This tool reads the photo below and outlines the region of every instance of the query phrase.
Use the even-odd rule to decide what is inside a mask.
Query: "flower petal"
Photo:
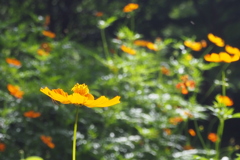
[[[47,87],[43,88],[41,88],[40,91],[52,98],[52,99],[60,102],[64,104],[69,104],[70,102],[68,99],[68,93],[65,92],[61,89],[55,89],[51,90]]]
[[[84,101],[88,100],[87,99],[87,98],[77,93],[74,93],[68,96],[68,100],[73,104],[84,104]]]
[[[83,104],[86,106],[91,108],[94,107],[107,107],[120,103],[120,96],[117,96],[109,100],[109,99],[104,96],[99,97],[98,99],[94,100],[89,100],[85,103]]]
[[[220,60],[224,62],[229,63],[231,62],[231,56],[225,52],[220,52],[219,55]]]

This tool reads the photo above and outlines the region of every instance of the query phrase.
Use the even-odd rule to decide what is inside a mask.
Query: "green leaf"
[[[28,157],[24,160],[45,160],[43,158],[36,156],[30,156],[32,157]]]
[[[117,20],[117,17],[113,16],[109,18],[105,21],[103,20],[99,20],[98,23],[98,28],[103,29],[107,28],[109,26],[115,21]]]
[[[240,118],[240,113],[236,113],[234,114],[233,114],[231,118]]]

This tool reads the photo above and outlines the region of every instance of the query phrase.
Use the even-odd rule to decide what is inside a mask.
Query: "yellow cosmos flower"
[[[120,47],[122,51],[127,53],[131,55],[135,55],[136,53],[136,51],[134,49],[127,47],[123,45]]]
[[[226,45],[225,47],[225,51],[229,53],[230,54],[234,54],[235,56],[235,54],[240,56],[240,50],[238,48],[230,46],[231,45]]]
[[[130,3],[123,8],[123,12],[133,12],[131,11],[135,10],[139,8],[139,5],[134,3]]]
[[[185,41],[184,40],[184,45],[189,48],[190,48],[195,51],[200,51],[202,48],[202,44],[199,42]]]
[[[146,47],[149,42],[150,41],[140,40],[136,40],[135,39],[134,44],[138,46]]]
[[[214,35],[211,33],[209,33],[208,36],[208,38],[211,42],[220,47],[223,47],[225,44],[224,40],[219,37]]]
[[[48,87],[42,88],[39,90],[50,97],[54,100],[58,101],[64,104],[72,104],[83,105],[90,108],[95,107],[107,107],[120,103],[120,96],[116,96],[110,100],[104,96],[100,96],[99,98],[95,99],[93,95],[89,93],[89,90],[87,85],[83,84],[78,84],[78,83],[72,88],[73,94],[69,95],[61,89],[54,89],[50,90]]]
[[[157,51],[157,48],[155,44],[151,42],[143,40],[138,40],[134,41],[134,44],[138,46],[146,47],[151,50],[156,51]]]
[[[238,55],[234,55],[232,56],[225,52],[220,52],[219,54],[215,53],[210,54],[206,54],[204,57],[205,60],[211,62],[221,62],[230,63],[236,61],[240,60],[239,59],[239,56]]]
[[[42,49],[38,49],[37,51],[38,55],[42,56],[46,56],[49,55],[49,52],[46,52],[46,51]]]

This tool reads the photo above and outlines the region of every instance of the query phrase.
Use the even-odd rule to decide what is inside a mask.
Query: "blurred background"
[[[0,70],[1,74],[0,93],[0,143],[4,145],[0,151],[0,159],[8,160],[19,159],[33,155],[39,156],[46,160],[65,160],[71,158],[72,140],[75,106],[59,104],[41,93],[39,88],[46,86],[52,89],[61,88],[70,93],[73,86],[77,83],[85,83],[89,86],[91,93],[97,97],[104,95],[111,98],[117,95],[121,96],[121,104],[112,107],[92,109],[81,106],[77,138],[77,159],[94,160],[157,159],[184,159],[184,146],[189,145],[197,150],[195,154],[204,155],[199,139],[190,136],[186,131],[190,128],[194,128],[193,118],[202,128],[201,133],[206,141],[208,132],[216,132],[218,122],[215,117],[205,106],[212,105],[216,95],[221,93],[221,77],[218,72],[223,68],[227,68],[226,72],[228,85],[227,94],[234,102],[235,113],[240,111],[239,90],[240,86],[238,69],[240,62],[234,62],[227,66],[219,63],[214,65],[207,63],[203,60],[203,55],[212,52],[218,52],[224,49],[212,45],[207,38],[207,33],[212,33],[224,39],[226,44],[240,48],[240,9],[240,1],[234,0],[180,0],[176,1],[162,0],[118,0],[28,0],[8,1],[0,0]],[[239,119],[226,120],[222,143],[222,148],[229,146],[235,148],[240,142],[240,130],[237,126]],[[190,80],[195,80],[195,90],[184,96],[175,86],[180,82],[183,75],[188,75]],[[199,51],[193,51],[183,45],[184,40],[200,41],[206,40],[209,48]],[[153,42],[158,47],[157,51],[134,47],[133,40],[142,39]],[[136,56],[128,55],[120,49],[120,45],[128,45],[138,51]],[[22,97],[17,97],[7,88],[9,84],[17,86],[24,92]],[[137,3],[140,7],[131,13],[123,13],[123,7],[130,3]],[[40,140],[41,135],[50,136],[56,147],[50,148]],[[25,116],[25,112],[34,110],[42,115],[35,118]],[[8,58],[20,60],[20,64],[10,63],[6,60]],[[170,118],[182,117],[181,122],[171,123]],[[233,148],[228,154],[222,153],[233,158],[236,152]],[[167,67],[169,74],[162,72],[161,67]],[[206,142],[209,150],[213,148],[214,144]],[[44,35],[43,30],[54,34],[54,36]],[[193,117],[184,115],[188,111]],[[189,60],[185,57],[189,55],[193,56]],[[108,51],[104,50],[106,43]],[[108,24],[104,27],[101,22]],[[108,21],[112,17],[112,22]]]

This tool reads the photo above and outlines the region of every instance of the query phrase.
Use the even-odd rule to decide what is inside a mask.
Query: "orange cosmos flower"
[[[49,52],[47,52],[43,49],[38,49],[37,51],[38,55],[42,56],[46,56],[49,55]]]
[[[236,61],[240,60],[239,59],[239,56],[237,55],[230,56],[228,53],[224,52],[220,52],[219,54],[215,53],[210,54],[206,54],[204,57],[205,60],[211,62],[221,62],[230,63]]]
[[[147,43],[147,48],[154,51],[157,51],[157,48],[155,44],[151,42]]]
[[[119,48],[121,48],[121,50],[129,54],[134,55],[136,54],[136,51],[134,49],[127,47],[123,45]]]
[[[8,91],[9,89],[10,94],[16,97],[17,98],[21,99],[23,97],[24,93],[25,92],[21,91],[19,86],[14,86],[10,84],[8,84],[7,87]]]
[[[134,3],[130,3],[123,8],[123,12],[133,12],[131,11],[135,10],[139,8],[139,5]]]
[[[117,96],[109,100],[109,99],[104,96],[102,96],[96,99],[94,97],[89,91],[88,86],[84,84],[78,84],[78,83],[72,88],[73,94],[69,95],[61,89],[54,89],[50,90],[49,88],[45,87],[46,88],[41,88],[40,91],[52,98],[52,99],[60,102],[64,104],[72,104],[83,105],[90,108],[97,107],[107,107],[120,103],[120,96]]]
[[[170,70],[163,66],[160,68],[160,69],[162,73],[162,74],[167,75],[171,74],[170,73]]]
[[[6,148],[6,145],[5,144],[0,142],[0,152],[4,152]]]
[[[51,47],[49,43],[42,43],[41,46],[41,48],[45,50],[46,52],[50,52],[51,51]]]
[[[183,147],[184,150],[188,150],[195,149],[190,145],[186,145],[184,146]]]
[[[146,47],[149,42],[150,41],[140,40],[136,40],[135,39],[134,44],[138,46]]]
[[[186,82],[188,79],[189,78],[188,75],[184,75],[179,78],[184,82]]]
[[[51,38],[55,38],[56,36],[56,34],[50,31],[46,31],[46,30],[42,32],[43,35],[48,37]]]
[[[230,46],[231,45],[226,45],[225,47],[225,51],[229,53],[230,54],[234,54],[235,56],[235,54],[240,56],[240,50],[238,48]]]
[[[182,117],[172,117],[174,118],[170,118],[169,121],[171,124],[176,125],[184,120],[183,119]]]
[[[189,129],[188,132],[191,136],[196,136],[196,132],[192,129]]]
[[[190,48],[195,51],[200,51],[202,49],[202,45],[201,42],[196,42],[188,41],[184,41],[184,44],[185,46]]]
[[[216,36],[211,33],[209,33],[208,36],[208,38],[211,42],[220,47],[223,47],[225,44],[224,40],[219,37]]]
[[[18,60],[14,58],[6,58],[6,62],[11,65],[18,67],[22,66],[21,65],[21,62]]]
[[[165,128],[164,131],[166,134],[167,135],[171,135],[171,130],[169,128]]]
[[[49,136],[41,135],[40,138],[44,144],[45,143],[49,148],[53,149],[54,147],[55,149],[55,145],[56,144],[52,143],[52,138]]]
[[[232,100],[227,96],[218,95],[216,98],[220,103],[222,103],[227,106],[232,106],[234,104]]]
[[[157,51],[157,48],[155,44],[151,42],[143,40],[138,40],[134,41],[134,44],[138,46],[146,47],[151,50],[156,51]]]
[[[30,110],[32,111],[25,112],[24,115],[25,117],[32,118],[36,118],[41,116],[41,113],[37,112]]]
[[[103,16],[103,12],[96,12],[93,14],[97,17],[99,17]]]
[[[185,84],[183,83],[178,83],[176,86],[177,89],[181,89],[181,93],[184,94],[188,94],[188,91]]]
[[[45,18],[44,26],[48,26],[50,23],[50,16],[48,14]]]
[[[206,48],[207,46],[207,42],[205,40],[201,40],[200,42],[203,48]]]
[[[218,136],[214,133],[209,133],[208,135],[208,139],[213,142],[216,142],[218,140]]]
[[[181,93],[184,94],[188,94],[189,93],[188,90],[190,90],[191,88],[191,90],[195,88],[195,82],[192,80],[188,80],[188,75],[183,75],[185,76],[181,76],[180,78],[183,82],[178,83],[176,86],[177,89],[181,89]]]

